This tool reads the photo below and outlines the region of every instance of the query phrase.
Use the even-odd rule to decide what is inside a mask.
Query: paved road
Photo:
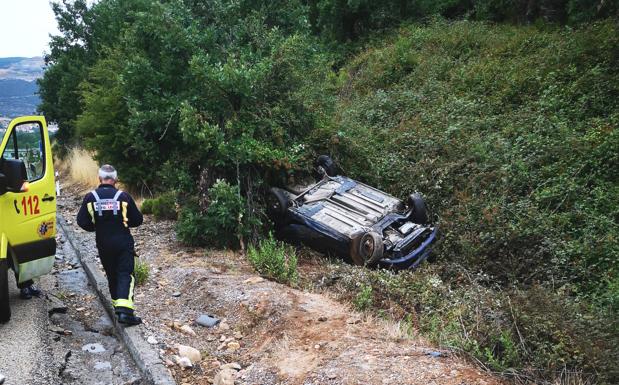
[[[21,300],[11,273],[11,278],[9,283],[11,298],[12,318],[9,323],[0,325],[0,372],[7,378],[5,384],[47,384],[51,378],[51,368],[47,364],[51,355],[48,339],[46,301],[42,298],[34,298],[28,301]],[[50,280],[43,280],[42,284],[46,285]]]
[[[0,372],[7,378],[5,384],[15,385],[24,384],[45,384],[49,383],[51,371],[48,365],[50,354],[47,341],[47,314],[45,300],[41,298],[34,298],[30,301],[26,301],[19,298],[19,292],[15,285],[15,281],[10,273],[11,277],[9,283],[11,295],[11,308],[13,315],[8,323],[0,326]]]
[[[44,294],[41,299],[21,300],[12,278],[10,282],[12,317],[10,322],[0,326],[0,373],[6,377],[5,385],[43,385],[52,384],[75,385],[136,385],[142,383],[134,363],[113,333],[113,325],[89,284],[86,276],[71,248],[65,245],[60,234],[55,267],[52,273],[40,279],[38,283]]]

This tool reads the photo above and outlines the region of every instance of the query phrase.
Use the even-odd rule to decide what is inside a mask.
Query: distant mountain
[[[21,57],[9,57],[7,58],[0,58],[0,117],[14,117],[22,115],[27,115],[35,113],[40,100],[37,94],[39,90],[35,80],[43,76],[44,60],[40,57],[27,58]]]
[[[20,79],[28,81],[33,81],[43,76],[44,61],[42,57],[34,57],[30,58],[18,57],[10,57],[6,58],[0,58],[0,79]]]
[[[0,98],[4,97],[8,98],[12,97],[16,97],[31,96],[38,92],[38,87],[35,81],[27,81],[19,79],[0,79]]]

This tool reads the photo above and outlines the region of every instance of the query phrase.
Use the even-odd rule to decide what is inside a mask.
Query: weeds
[[[99,167],[93,158],[91,153],[79,147],[75,147],[70,150],[66,164],[70,173],[69,175],[72,182],[79,184],[88,188],[95,188],[98,184],[98,171]]]
[[[270,233],[268,238],[264,239],[259,242],[258,247],[250,246],[247,255],[249,261],[256,270],[260,274],[280,282],[294,284],[296,284],[298,279],[297,264],[297,257],[294,248],[274,239],[273,235]]]
[[[561,382],[572,383],[596,374],[599,383],[611,383],[618,363],[608,355],[619,341],[616,331],[617,323],[612,312],[604,313],[550,287],[535,286],[528,289],[506,289],[489,284],[487,276],[443,263],[424,267],[414,272],[371,271],[344,265],[331,265],[329,275],[340,277],[331,288],[340,298],[351,302],[357,310],[371,311],[376,314],[387,313],[409,333],[418,332],[441,347],[466,352],[494,371],[538,378],[561,378]],[[439,273],[450,269],[457,270],[457,284],[441,279]],[[575,372],[565,370],[577,366],[582,368],[577,376],[563,375]]]
[[[134,268],[134,277],[137,285],[139,286],[144,284],[148,279],[150,273],[150,269],[148,264],[140,258],[136,258]]]
[[[373,302],[372,297],[372,286],[364,285],[358,293],[353,301],[354,306],[357,310],[362,311],[369,309],[372,305]]]

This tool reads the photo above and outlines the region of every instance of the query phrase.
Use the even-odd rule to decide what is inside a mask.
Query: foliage
[[[528,289],[504,289],[490,283],[488,275],[472,272],[457,265],[425,265],[417,271],[396,273],[384,270],[359,269],[343,265],[332,267],[328,274],[339,278],[333,291],[348,299],[361,311],[372,307],[410,324],[413,329],[443,347],[466,351],[495,370],[507,373],[517,371],[535,377],[542,376],[553,378],[566,367],[585,369],[588,377],[597,372],[601,383],[613,383],[618,369],[615,357],[618,340],[616,316],[610,311],[601,312],[574,298],[563,290],[553,291],[538,285]],[[457,270],[458,279],[451,281],[442,279],[446,268]]]
[[[59,122],[66,140],[82,140],[89,149],[96,150],[97,161],[114,164],[120,171],[124,182],[135,187],[163,190],[177,188],[170,173],[163,174],[164,185],[154,183],[159,175],[150,171],[161,168],[156,159],[175,159],[174,170],[188,170],[195,181],[200,169],[209,168],[220,177],[243,182],[252,172],[273,179],[285,176],[305,161],[308,155],[301,145],[332,105],[319,86],[329,75],[329,57],[309,34],[301,5],[294,2],[244,2],[233,4],[220,0],[207,3],[189,1],[109,0],[95,3],[89,8],[80,2],[55,7],[62,34],[54,39],[45,77],[41,82],[43,103],[41,108],[51,119]],[[69,63],[80,68],[74,71],[66,67]],[[72,99],[60,98],[62,92],[69,94]]]
[[[171,219],[173,220],[177,218],[176,203],[176,193],[173,191],[162,194],[156,198],[150,199],[145,199],[142,204],[141,208],[142,214],[153,214],[156,219]]]
[[[177,238],[183,243],[190,246],[199,246],[206,245],[207,242],[204,236],[204,231],[207,227],[204,215],[200,213],[198,206],[189,204],[183,207],[179,214],[178,221],[176,225],[176,230]]]
[[[150,269],[148,264],[144,261],[139,258],[135,258],[134,275],[135,280],[137,285],[143,285],[148,279],[150,273]]]
[[[260,274],[281,282],[296,284],[298,278],[297,267],[297,256],[294,248],[282,242],[276,240],[270,232],[269,238],[261,239],[257,246],[258,247],[250,246],[248,250],[247,257],[250,262]]]
[[[587,376],[597,374],[599,382],[616,383],[616,322],[619,262],[619,216],[617,170],[619,107],[619,33],[616,22],[601,22],[575,29],[523,27],[437,20],[426,26],[415,25],[402,28],[398,35],[356,56],[339,74],[341,89],[333,124],[317,133],[315,143],[336,158],[347,174],[404,198],[413,189],[423,192],[442,235],[434,250],[444,268],[435,277],[441,292],[427,284],[416,286],[420,274],[399,276],[397,285],[372,290],[375,304],[377,295],[398,296],[398,285],[418,297],[404,296],[401,303],[424,322],[416,321],[418,329],[440,343],[469,351],[483,362],[499,370],[545,369],[540,374],[550,377],[562,367],[584,369]],[[468,266],[483,276],[470,286],[458,288],[468,273],[456,266]]]
[[[353,301],[354,306],[355,305],[356,309],[361,311],[366,310],[372,307],[373,302],[372,295],[372,285],[363,285],[360,290],[357,294]]]
[[[261,220],[259,193],[267,186],[293,182],[306,171],[316,153],[331,153],[346,174],[404,198],[413,190],[423,191],[443,236],[436,248],[442,268],[430,276],[403,274],[395,278],[380,272],[358,295],[363,306],[381,306],[380,297],[392,295],[412,315],[416,327],[440,343],[464,349],[497,370],[535,368],[553,372],[559,365],[598,374],[601,381],[612,382],[617,371],[606,357],[617,357],[615,313],[619,310],[618,173],[619,155],[619,37],[616,1],[443,0],[439,1],[296,0],[292,1],[103,0],[93,3],[66,0],[54,6],[61,34],[53,38],[45,76],[40,82],[43,113],[60,124],[59,145],[80,141],[96,153],[98,162],[115,164],[127,185],[156,192],[180,190],[179,202],[185,202],[177,226],[178,239],[188,244],[239,247]],[[492,24],[473,20],[522,23],[527,25]],[[187,197],[200,193],[200,205]]]
[[[392,28],[404,21],[420,21],[436,15],[451,19],[466,18],[474,20],[489,20],[499,22],[530,23],[538,21],[573,24],[591,21],[617,15],[619,8],[617,2],[577,0],[559,1],[501,0],[385,0],[381,1],[363,0],[350,1],[344,0],[308,0],[308,16],[314,31],[331,40],[342,42],[359,39],[373,32]]]
[[[140,209],[142,213],[142,214],[149,215],[153,214],[153,208],[152,210],[153,204],[153,199],[144,199],[144,200],[141,205]]]
[[[618,193],[617,173],[611,171],[618,163],[619,101],[615,96],[619,82],[619,35],[615,23],[600,23],[575,31],[562,30],[546,32],[533,28],[491,27],[484,24],[466,22],[452,23],[438,22],[430,27],[405,28],[398,38],[357,58],[344,72],[347,93],[339,102],[334,126],[321,137],[331,137],[324,149],[335,155],[349,174],[399,196],[406,196],[412,187],[424,193],[430,206],[437,213],[443,236],[437,252],[444,259],[478,267],[505,284],[532,284],[551,281],[556,285],[574,283],[593,292],[604,292],[608,281],[615,281],[619,267],[619,245],[616,240],[618,204],[612,197]]]
[[[238,247],[247,235],[248,229],[242,219],[245,214],[245,202],[239,191],[238,186],[234,186],[223,180],[218,180],[209,190],[210,204],[203,214],[196,205],[187,205],[182,210],[176,227],[178,236],[181,241],[190,245],[200,245],[220,247]]]

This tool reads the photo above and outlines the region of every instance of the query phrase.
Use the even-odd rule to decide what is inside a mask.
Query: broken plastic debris
[[[196,323],[202,326],[209,327],[213,327],[220,323],[220,320],[214,317],[204,314],[202,315],[201,315],[196,319]]]

